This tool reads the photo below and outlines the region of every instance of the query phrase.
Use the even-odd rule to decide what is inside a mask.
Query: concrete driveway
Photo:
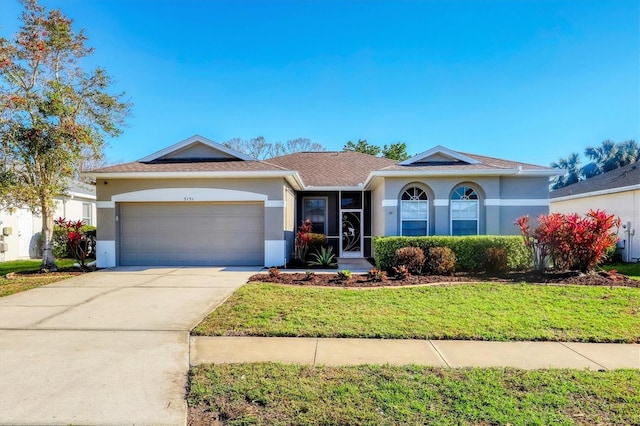
[[[0,298],[0,424],[93,424],[97,425],[148,424],[182,425],[186,423],[185,389],[189,360],[189,330],[229,296],[257,271],[246,268],[142,268],[128,267],[96,272],[11,296]]]

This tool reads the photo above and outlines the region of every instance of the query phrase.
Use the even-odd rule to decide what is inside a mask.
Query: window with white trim
[[[83,203],[82,206],[82,212],[83,216],[82,219],[85,225],[93,225],[93,211],[92,204],[90,203]]]
[[[457,236],[468,235],[477,235],[479,232],[479,198],[477,192],[471,187],[462,185],[456,188],[452,194],[450,205],[451,229],[451,235]]]
[[[408,187],[403,193],[400,200],[401,216],[401,235],[406,236],[423,236],[428,235],[428,226],[429,206],[427,193],[422,189],[418,187]]]
[[[318,233],[326,234],[326,227],[327,199],[326,197],[320,198],[315,198],[305,197],[303,200],[303,213],[302,220],[311,220],[313,228],[313,232]]]

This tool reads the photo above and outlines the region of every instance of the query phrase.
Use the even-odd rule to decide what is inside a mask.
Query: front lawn
[[[12,261],[0,262],[0,277],[12,272],[38,272],[42,263],[42,260],[18,260]],[[59,269],[70,268],[76,263],[76,259],[56,259],[56,264]]]
[[[515,285],[484,283],[403,288],[382,288],[371,290],[296,287],[267,284],[246,284],[193,330],[195,335],[225,335],[336,337],[487,340],[502,341],[531,340],[640,343],[640,289],[578,286],[550,286],[519,284]]]
[[[12,272],[20,273],[29,272],[39,272],[41,263],[41,260],[19,260],[0,263],[0,297],[6,296],[56,282],[64,279],[71,278],[71,274],[58,273],[49,275],[43,274],[39,274],[32,276],[26,276],[10,279],[5,278],[5,275]],[[71,268],[76,261],[73,259],[57,259],[56,263],[59,269]]]
[[[588,425],[605,424],[640,425],[640,370],[618,370],[603,372],[572,370],[540,370],[530,371],[494,368],[454,369],[414,366],[389,366],[325,367],[258,363],[254,364],[209,365],[192,367],[187,398],[189,406],[189,424],[261,425],[287,425],[291,424],[326,425],[364,424],[371,425],[425,424],[434,425],[569,425],[573,424]]]

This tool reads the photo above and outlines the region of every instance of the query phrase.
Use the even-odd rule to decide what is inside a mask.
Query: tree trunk
[[[42,235],[44,244],[43,247],[43,255],[41,269],[51,271],[57,271],[57,267],[55,263],[55,258],[53,252],[53,239],[54,221],[52,209],[46,201],[41,203],[42,225]]]

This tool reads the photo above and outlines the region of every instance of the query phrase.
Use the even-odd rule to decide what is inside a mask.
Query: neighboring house
[[[555,190],[550,193],[550,212],[584,214],[591,210],[599,209],[620,217],[622,224],[618,232],[619,240],[618,247],[624,261],[631,262],[640,258],[640,162],[631,164]]]
[[[27,208],[22,208],[11,210],[0,210],[0,241],[5,243],[5,251],[0,250],[0,261],[33,258],[37,258],[41,256],[39,244],[39,237],[42,227],[42,221],[40,216],[32,214],[31,210]],[[76,220],[82,220],[87,224],[96,226],[96,203],[95,186],[71,180],[65,193],[55,197],[55,205],[54,220],[60,217]]]
[[[259,161],[199,136],[194,136],[135,162],[107,167],[86,173],[96,179],[98,216],[97,255],[98,266],[136,265],[282,265],[292,255],[296,228],[307,218],[312,220],[315,232],[324,232],[340,257],[371,257],[371,237],[379,235],[431,235],[518,234],[515,219],[525,214],[535,216],[549,212],[549,177],[559,173],[554,169],[458,152],[438,146],[401,163],[356,152],[305,152]]]

